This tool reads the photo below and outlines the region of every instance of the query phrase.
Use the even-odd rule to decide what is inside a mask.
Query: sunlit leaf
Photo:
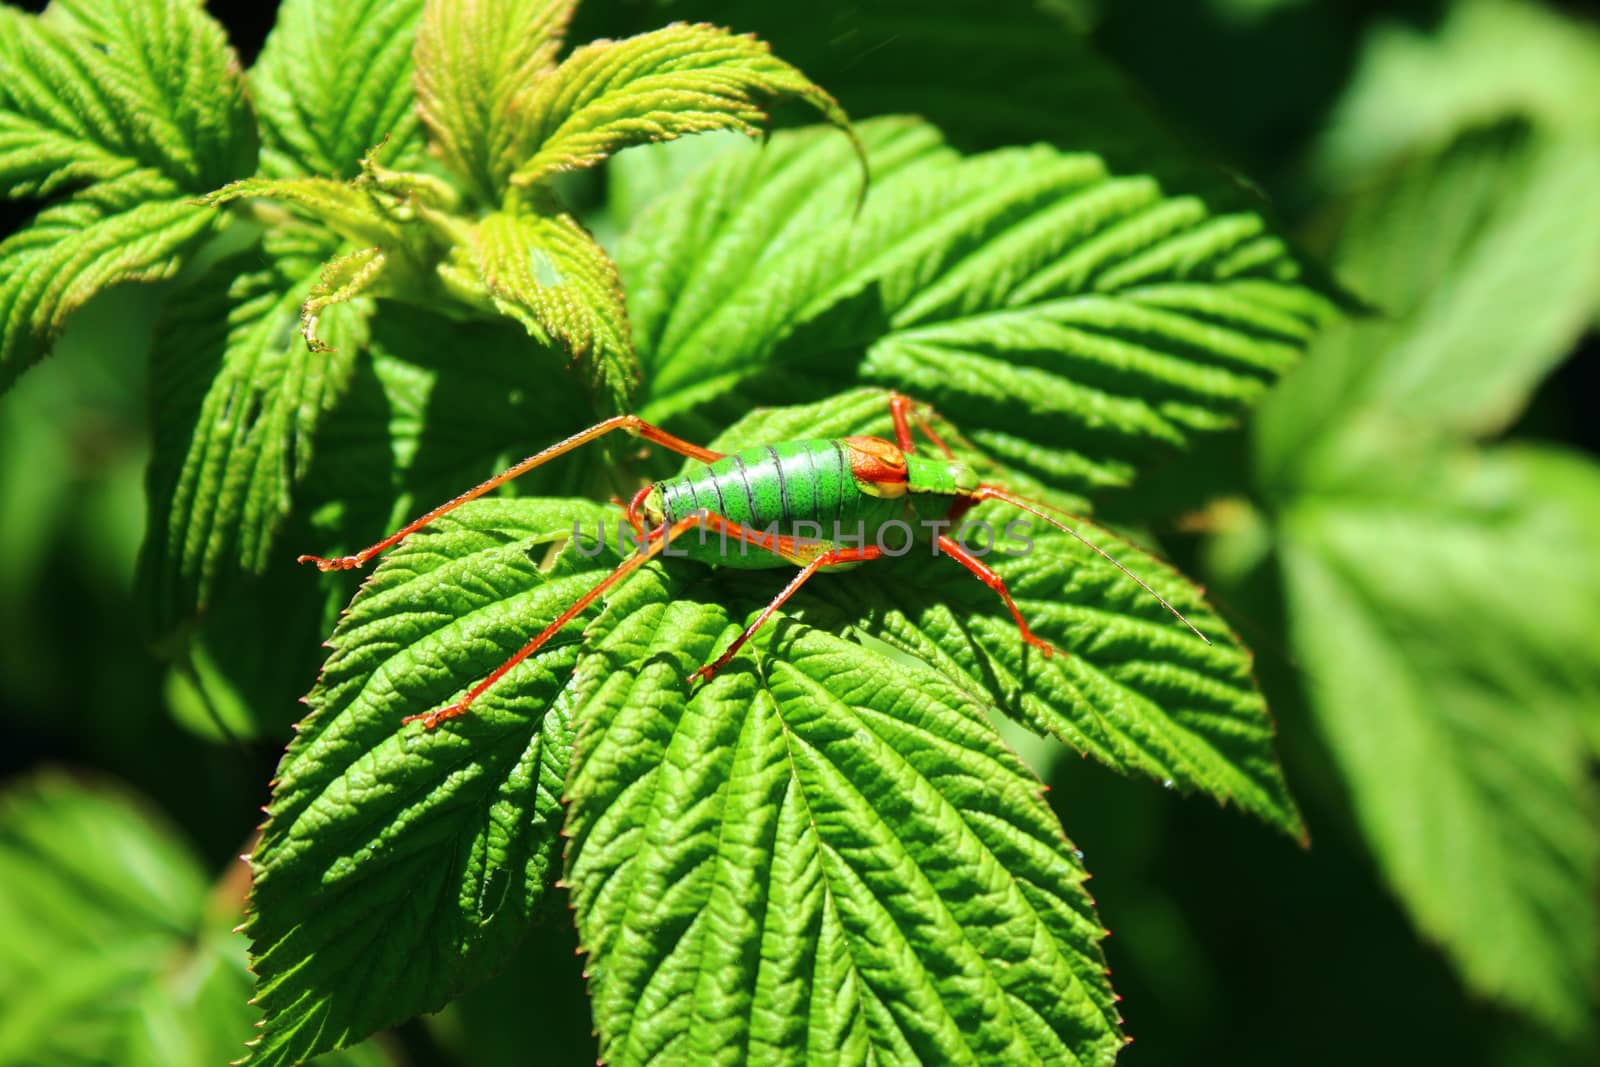
[[[515,950],[555,874],[562,787],[570,745],[571,675],[577,652],[570,639],[555,642],[484,697],[466,719],[434,731],[400,724],[404,716],[433,708],[485,674],[578,595],[615,556],[585,560],[570,553],[548,574],[538,566],[550,542],[570,536],[576,523],[590,529],[610,510],[583,502],[484,501],[394,551],[367,584],[331,639],[333,653],[310,700],[313,709],[280,766],[263,841],[252,858],[255,877],[249,926],[259,998],[269,1020],[250,1063],[290,1064],[441,1005],[491,974]]]
[[[496,213],[483,220],[474,231],[474,269],[497,309],[522,323],[535,338],[568,350],[574,360],[583,362],[595,391],[621,411],[639,376],[621,286],[611,259],[571,215],[515,215]]]
[[[1201,196],[1211,211],[1260,210],[1262,202],[1246,185],[1217,166],[1208,147],[1188,142],[1183,128],[1165,123],[1143,98],[1139,89],[1096,49],[1061,0],[878,0],[868,3],[836,3],[819,7],[754,0],[662,0],[648,5],[618,4],[645,28],[666,17],[709,22],[751,32],[771,43],[777,54],[826,88],[855,119],[898,114],[922,115],[965,152],[1046,141],[1066,151],[1095,150],[1115,173],[1151,173],[1169,193]]]
[[[532,153],[518,162],[512,180],[530,186],[557,172],[588,166],[625,147],[714,130],[732,130],[751,135],[762,133],[767,101],[792,97],[810,104],[830,122],[848,129],[848,119],[834,100],[791,65],[773,56],[766,42],[705,25],[676,25],[620,41],[604,41],[581,47],[554,72],[538,80],[516,100],[517,111],[525,125],[518,128],[515,145]]]
[[[423,0],[366,0],[331,5],[310,0],[290,0],[279,7],[276,22],[249,79],[263,134],[263,170],[278,177],[319,175],[350,179],[359,173],[359,161],[373,146],[385,141],[385,160],[395,167],[419,163],[423,137],[412,84],[412,50]]]
[[[47,209],[29,225],[0,244],[0,263],[5,267],[0,282],[0,388],[7,386],[24,370],[46,354],[72,314],[97,293],[122,282],[156,280],[173,276],[184,256],[212,231],[215,213],[186,199],[152,199],[121,210],[104,208],[90,199],[79,199]]]
[[[427,6],[416,44],[416,87],[421,116],[442,159],[485,203],[497,203],[506,178],[516,161],[511,152],[525,118],[514,101],[536,78],[553,67],[577,0],[433,0]]]
[[[1119,772],[1149,776],[1170,788],[1207,794],[1300,837],[1305,831],[1274,752],[1272,720],[1252,676],[1250,653],[1204,599],[1200,590],[1148,551],[1082,519],[1062,519],[1149,584],[1212,641],[1209,646],[1166,611],[1157,600],[1091,549],[1026,512],[995,503],[973,512],[963,537],[1008,584],[1034,631],[1066,654],[1048,658],[1025,646],[998,597],[951,558],[935,558],[928,543],[837,578],[820,577],[807,590],[829,608],[806,618],[834,630],[855,626],[928,663],[1043,736],[1054,737]],[[816,405],[757,411],[715,441],[720,451],[806,435],[893,434],[885,395],[877,390],[859,390]],[[967,455],[991,481],[1011,473]],[[953,440],[961,427],[943,422]],[[1039,492],[1013,480],[1010,489]],[[896,534],[885,543],[902,547]]]
[[[56,0],[45,19],[24,15],[10,6],[0,8],[0,59],[7,74],[0,82],[0,189],[8,195],[44,196],[119,177],[144,167],[169,181],[169,191],[203,192],[250,171],[255,164],[256,138],[236,60],[220,28],[195,0]]]
[[[776,135],[764,151],[729,152],[638,217],[619,255],[647,386],[645,416],[703,433],[758,404],[814,400],[855,383],[893,385],[934,403],[993,458],[1065,489],[1087,492],[1130,483],[1144,465],[1232,424],[1296,358],[1334,309],[1262,218],[1254,214],[1213,215],[1194,197],[1170,197],[1150,177],[1115,177],[1093,156],[1037,147],[959,158],[926,125],[910,120],[878,120],[861,126],[875,176],[865,206],[856,214],[848,145],[823,131]]]
[[[216,206],[253,198],[287,204],[307,218],[320,223],[339,236],[362,246],[403,247],[407,240],[405,229],[392,213],[390,204],[372,186],[317,177],[300,178],[249,178],[233,182],[211,193],[205,201]]]
[[[213,213],[190,202],[189,197],[253,169],[257,144],[235,58],[217,26],[196,2],[62,0],[43,19],[0,7],[0,189],[4,197],[63,197],[0,247],[0,389],[48,352],[69,316],[98,292],[122,282],[167,279],[209,231]]]
[[[570,781],[567,870],[585,950],[603,1059],[610,1063],[755,1061],[805,1063],[1111,1063],[1120,1047],[1119,1020],[1098,948],[1101,929],[1082,885],[1085,874],[1025,766],[998,740],[979,703],[929,670],[909,668],[824,632],[781,622],[765,634],[765,647],[690,695],[682,679],[742,625],[743,616],[704,596],[704,573],[674,571],[669,579],[648,572],[617,595],[589,637],[573,715],[579,734]]]

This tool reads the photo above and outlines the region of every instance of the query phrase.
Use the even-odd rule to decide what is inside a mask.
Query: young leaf
[[[1600,628],[1600,574],[1593,557],[1593,519],[1600,511],[1600,470],[1574,455],[1500,449],[1442,463],[1382,493],[1383,470],[1370,470],[1368,498],[1341,496],[1336,505],[1309,498],[1282,516],[1280,538],[1295,650],[1309,678],[1308,694],[1322,732],[1350,784],[1355,809],[1381,868],[1425,934],[1442,944],[1471,986],[1571,1035],[1593,1026],[1600,947],[1600,806],[1583,731],[1594,727],[1600,692],[1593,642]]]
[[[410,239],[400,221],[393,215],[391,203],[373,186],[355,181],[344,182],[318,177],[277,179],[249,178],[233,182],[211,193],[204,199],[214,206],[247,199],[264,199],[289,205],[305,217],[320,223],[339,236],[360,246],[376,246],[387,250],[405,248]]]
[[[514,102],[522,123],[516,131],[514,150],[520,157],[511,180],[524,187],[546,180],[556,172],[587,167],[628,146],[676,138],[686,134],[725,129],[756,136],[762,133],[767,116],[762,108],[770,98],[794,97],[813,106],[830,122],[848,131],[848,119],[831,96],[808,80],[799,70],[773,56],[766,42],[710,26],[678,24],[620,41],[601,41],[579,48],[554,72],[538,79]]]
[[[413,87],[413,44],[424,0],[368,0],[330,5],[312,0],[289,0],[279,7],[274,28],[248,78],[263,133],[262,170],[275,178],[318,175],[350,179],[360,173],[359,161],[374,146],[384,141],[386,162],[400,169],[420,163],[423,137]]]
[[[538,564],[551,543],[615,518],[614,510],[585,502],[485,500],[468,506],[390,553],[339,622],[324,672],[309,700],[313,709],[281,763],[262,841],[252,858],[255,877],[248,928],[266,1025],[250,1063],[271,1067],[344,1045],[442,1003],[492,974],[517,946],[553,878],[570,732],[576,626],[478,701],[469,717],[431,732],[401,719],[439,705],[488,673],[616,562],[614,553],[586,559],[567,551],[547,573]]]
[[[363,248],[338,256],[323,265],[318,278],[301,306],[300,332],[308,347],[317,352],[337,351],[320,338],[318,326],[321,317],[329,308],[352,302],[375,288],[387,263],[387,256],[380,248]]]
[[[522,118],[514,100],[540,75],[553,67],[577,0],[430,0],[416,40],[416,89],[421,116],[443,161],[486,204],[498,203],[510,170],[518,162],[511,154]]]
[[[0,798],[0,921],[8,935],[0,941],[0,1066],[23,1067],[39,1064],[117,1064],[129,1067],[206,1067],[236,1059],[256,1013],[247,1004],[249,981],[241,938],[231,934],[226,898],[212,899],[197,857],[137,798],[118,789],[47,774],[14,783]],[[371,1045],[318,1061],[323,1067],[377,1067],[390,1061]]]
[[[497,309],[515,319],[542,342],[558,345],[587,367],[592,386],[616,411],[624,410],[639,376],[621,286],[611,259],[571,215],[516,215],[494,212],[477,225],[473,238],[474,270]]]
[[[365,335],[368,307],[345,304],[325,309],[319,330],[328,343],[314,350],[297,329],[305,302],[320,282],[316,258],[327,242],[288,255],[281,237],[267,244],[282,257],[266,270],[245,271],[245,257],[224,260],[173,300],[155,343],[152,372],[156,435],[149,477],[149,532],[141,567],[141,584],[153,607],[158,632],[205,609],[220,581],[229,574],[259,572],[267,566],[279,528],[291,509],[293,490],[309,468],[319,422],[343,392]]]
[[[1060,0],[875,0],[871,3],[832,3],[821,13],[813,6],[756,0],[660,0],[646,9],[651,18],[671,17],[737,27],[770,42],[777,53],[829,90],[852,117],[918,114],[942,131],[954,145],[967,152],[1045,141],[1070,152],[1093,148],[1115,173],[1153,175],[1169,193],[1200,196],[1211,211],[1261,210],[1260,197],[1244,182],[1217,166],[1206,146],[1185,143],[1184,130],[1165,123],[1142,99],[1143,93],[1100,53]]]
[[[1102,931],[1082,883],[1086,875],[1026,768],[999,740],[977,702],[930,671],[909,668],[824,632],[781,621],[757,639],[765,651],[746,654],[708,685],[689,694],[682,679],[736,633],[746,618],[699,594],[705,572],[650,570],[620,590],[589,634],[579,671],[566,870],[585,950],[603,1059],[618,1066],[652,1062],[1061,1062],[1110,1064],[1120,1047],[1119,1020],[1098,946]]]
[[[10,385],[16,377],[48,352],[70,315],[100,291],[123,282],[156,280],[173,276],[186,254],[212,232],[216,213],[185,198],[150,200],[124,209],[103,207],[92,198],[80,198],[45,210],[27,227],[0,243],[0,363],[0,390]]]
[[[778,134],[766,150],[727,154],[640,216],[618,255],[649,390],[642,414],[699,431],[761,403],[813,400],[854,383],[895,385],[933,402],[997,461],[1079,493],[1129,483],[1151,457],[1188,446],[1197,436],[1231,425],[1298,356],[1334,308],[1257,214],[1212,216],[1196,198],[1168,197],[1150,178],[1110,176],[1097,158],[1040,147],[999,151],[964,160],[937,146],[927,128],[911,120],[878,120],[861,126],[876,177],[864,208],[856,215],[845,145],[821,132]]]

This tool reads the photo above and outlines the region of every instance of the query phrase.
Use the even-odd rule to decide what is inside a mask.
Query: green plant
[[[378,1],[333,7],[292,0],[248,73],[194,0],[58,0],[40,17],[0,7],[0,189],[48,203],[0,247],[0,385],[38,361],[97,294],[126,282],[155,283],[146,533],[136,581],[145,627],[170,665],[167,700],[196,733],[241,744],[285,738],[325,634],[330,650],[278,772],[250,866],[248,933],[260,1031],[248,1063],[388,1059],[366,1036],[444,1006],[509,964],[540,924],[575,922],[605,1062],[1111,1062],[1126,1041],[1085,870],[1004,719],[1124,774],[1210,797],[1304,841],[1249,650],[1198,587],[1143,546],[1179,515],[1215,534],[1198,558],[1231,603],[1284,611],[1305,694],[1387,878],[1468,981],[1582,1046],[1597,970],[1595,757],[1600,570],[1585,549],[1600,502],[1594,464],[1555,450],[1481,443],[1508,423],[1594,314],[1600,289],[1600,209],[1587,210],[1600,150],[1562,91],[1516,92],[1544,109],[1436,102],[1425,124],[1376,134],[1362,86],[1396,76],[1374,59],[1313,163],[1333,269],[1372,306],[1345,297],[1255,200],[1180,147],[1055,16],[1020,3],[875,4],[853,15],[876,61],[830,71],[827,33],[767,3],[605,5],[585,14],[614,34],[680,16],[762,31],[761,39],[689,22],[563,51],[573,0]],[[1069,537],[1046,530],[1030,555],[995,564],[1060,658],[1026,655],[1006,610],[960,569],[904,559],[813,582],[708,686],[683,684],[778,588],[777,575],[650,564],[446,727],[400,726],[480,679],[618,561],[565,548],[575,525],[616,524],[610,498],[672,471],[671,458],[615,448],[537,471],[406,540],[364,582],[295,569],[296,553],[347,553],[518,457],[619,410],[716,446],[887,431],[886,388],[930,400],[992,476],[1128,531],[1114,551],[1215,641],[1188,635],[1128,578]],[[0,950],[0,1001],[45,990],[0,1017],[0,1062],[205,1062],[249,1036],[234,873],[207,900],[194,857],[101,788],[50,777],[21,788],[0,811],[0,925],[48,913],[21,951]],[[90,951],[115,928],[139,931],[128,954],[59,986],[36,980],[49,958]],[[125,886],[80,862],[94,849],[157,880]],[[1533,608],[1477,576],[1498,566],[1543,592]],[[1542,27],[1518,5],[1470,4],[1468,18]],[[109,1021],[70,1040],[47,1036],[76,1011]],[[770,111],[829,124],[766,134]],[[1469,23],[1447,55],[1495,36]]]

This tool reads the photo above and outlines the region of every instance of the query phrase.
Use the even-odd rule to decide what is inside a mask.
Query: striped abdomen
[[[780,535],[795,535],[795,523],[818,523],[822,540],[831,540],[838,528],[853,536],[859,524],[864,524],[869,538],[882,522],[905,511],[903,502],[864,494],[851,471],[849,450],[841,440],[813,439],[749,448],[709,464],[690,462],[684,474],[656,483],[665,520],[669,524],[704,510],[745,528],[763,532],[776,525]],[[690,535],[683,546],[698,558],[736,565],[724,555],[718,559],[693,547],[697,539]],[[770,566],[783,561],[757,556],[746,560],[745,566]],[[818,534],[803,527],[797,532],[808,537]]]

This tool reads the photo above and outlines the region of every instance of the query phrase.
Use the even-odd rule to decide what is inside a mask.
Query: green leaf
[[[860,568],[846,581],[819,579],[806,590],[827,608],[808,609],[807,620],[839,632],[851,626],[938,668],[946,677],[1041,735],[1055,738],[1123,774],[1143,774],[1185,792],[1199,792],[1240,808],[1297,838],[1306,832],[1274,751],[1274,727],[1252,673],[1252,655],[1205,600],[1202,591],[1148,550],[1081,519],[1063,519],[1154,588],[1213,642],[1206,645],[1114,566],[1080,542],[1015,508],[993,503],[971,512],[973,546],[994,546],[985,561],[1004,578],[1036,633],[1067,654],[1046,659],[1023,645],[999,598],[949,558],[930,560],[926,545],[898,560],[885,559]],[[886,396],[878,390],[858,390],[815,405],[757,411],[731,428],[711,446],[722,451],[806,436],[893,435]],[[990,480],[1007,475],[980,456],[962,455]],[[935,426],[943,439],[960,441],[961,427],[945,423]],[[1018,519],[1031,547],[1008,535],[1008,524]],[[1012,490],[1039,495],[1034,487],[1013,482]]]
[[[0,162],[0,195],[10,197],[74,196],[47,209],[0,246],[0,390],[47,353],[70,315],[97,292],[119,283],[169,278],[209,230],[212,212],[187,202],[187,196],[254,169],[257,141],[235,61],[219,27],[193,2],[63,0],[42,19],[0,7]]]
[[[294,489],[309,469],[319,423],[347,387],[357,351],[365,341],[369,305],[342,304],[324,310],[320,331],[332,344],[314,350],[298,330],[303,305],[320,282],[316,258],[327,242],[288,250],[286,235],[267,242],[280,258],[265,270],[247,270],[259,251],[225,260],[173,298],[159,332],[152,365],[155,439],[149,478],[149,536],[142,557],[140,582],[160,633],[182,619],[204,612],[226,577],[265,570],[280,529],[292,508]]]
[[[1600,474],[1590,462],[1539,451],[1470,448],[1462,439],[1501,428],[1583,327],[1595,292],[1600,219],[1590,207],[1594,150],[1512,123],[1464,134],[1444,150],[1409,163],[1355,204],[1340,239],[1338,268],[1396,301],[1393,319],[1358,324],[1331,335],[1259,413],[1255,436],[1257,482],[1286,589],[1292,641],[1315,719],[1349,783],[1352,805],[1383,872],[1423,933],[1443,946],[1468,985],[1572,1036],[1592,1029],[1600,936],[1600,801],[1589,769],[1600,690],[1592,649],[1600,629],[1600,578],[1591,545],[1600,510]]]
[[[1081,519],[1069,523],[1159,592],[1212,641],[1209,646],[1182,627],[1152,597],[1075,539],[1043,526],[1017,510],[992,504],[969,516],[1000,533],[1015,519],[1026,521],[1031,548],[1027,556],[986,561],[1006,582],[1035,633],[1066,654],[1045,659],[1021,644],[1014,623],[993,593],[950,560],[938,561],[948,574],[932,586],[925,558],[869,569],[853,587],[826,585],[816,595],[829,599],[840,618],[927,662],[1042,736],[1054,737],[1119,773],[1147,775],[1169,788],[1209,795],[1224,805],[1232,805],[1303,841],[1306,832],[1274,751],[1274,726],[1253,676],[1251,653],[1208,604],[1197,587],[1147,551]]]
[[[1248,677],[1247,658],[1191,587],[1126,545],[1113,548],[1213,636],[1212,647],[1189,634],[1127,576],[1063,535],[1040,537],[1033,557],[999,563],[1032,620],[1068,654],[1045,663],[1025,654],[1002,603],[954,563],[940,571],[917,558],[818,579],[785,612],[843,636],[857,629],[932,660],[941,673],[893,666],[883,653],[776,622],[709,687],[690,697],[682,678],[726,643],[778,589],[782,573],[713,571],[677,560],[647,570],[607,597],[607,626],[585,634],[578,674],[578,624],[488,691],[471,715],[428,733],[398,722],[442,705],[488,673],[614,565],[614,553],[586,560],[570,548],[541,570],[548,544],[603,523],[613,552],[616,509],[577,502],[486,500],[462,508],[409,539],[381,565],[341,621],[309,718],[282,766],[257,867],[255,962],[268,1015],[265,1062],[282,1063],[433,1007],[495,966],[537,904],[554,803],[521,768],[559,751],[542,731],[579,725],[593,734],[566,793],[592,813],[576,817],[570,880],[598,983],[595,1004],[608,1059],[631,1062],[642,1044],[708,1041],[731,1048],[803,1039],[773,1029],[794,1004],[816,1060],[913,1050],[933,1060],[1030,1049],[1040,1058],[1108,1062],[1120,1042],[1080,869],[1016,759],[1003,751],[981,713],[1004,708],[1120,767],[1169,776],[1299,831],[1270,752],[1270,726]],[[647,861],[684,874],[683,897],[664,900],[667,913],[616,914],[609,896],[638,841],[636,804],[718,821],[724,800],[745,805],[727,816],[727,834],[763,827],[756,852],[664,823]],[[759,775],[731,744],[744,728],[764,746],[790,732],[810,753],[876,732],[871,752],[832,769],[817,761],[793,772],[813,812],[831,811],[826,837],[763,807],[750,791],[783,768],[765,748]],[[729,895],[734,885],[786,893],[823,863],[832,888],[773,900],[771,913],[803,923],[766,929],[766,897]],[[631,1030],[619,1007],[666,997],[649,1027]],[[746,946],[729,955],[709,949],[717,925]],[[508,823],[522,835],[498,852],[483,836]],[[810,953],[825,971],[826,1001],[810,996]],[[491,918],[482,913],[486,884],[510,894]],[[654,783],[670,767],[696,767],[698,776]],[[667,748],[679,716],[692,716],[678,750]],[[628,893],[652,903],[657,871]],[[905,862],[877,866],[863,858],[899,851]],[[861,394],[831,403],[829,416],[871,397]],[[370,980],[367,965],[401,977],[387,984]],[[911,947],[888,941],[891,917]]]
[[[421,512],[591,421],[587,396],[574,377],[559,373],[559,352],[538,350],[520,326],[502,319],[467,323],[395,302],[383,302],[368,322],[369,341],[353,351],[353,366],[335,407],[318,418],[309,466],[293,485],[293,510],[263,558],[267,568],[258,576],[224,568],[200,625],[181,627],[161,650],[173,663],[168,682],[168,700],[183,723],[209,737],[285,739],[304,709],[297,701],[321,660],[318,646],[357,587],[352,574],[342,581],[293,562],[298,553],[339,556],[370,544]],[[524,476],[511,487],[520,493],[571,494],[593,491],[604,460],[603,448]],[[298,281],[311,276],[321,250],[308,246],[296,267]],[[261,618],[275,620],[269,632],[261,632]],[[284,330],[285,354],[294,339]],[[288,306],[278,312],[287,326]]]
[[[0,921],[8,936],[0,941],[0,1065],[23,1067],[44,1063],[87,1067],[110,1063],[135,1067],[208,1067],[237,1058],[255,1013],[247,1004],[249,984],[241,938],[229,933],[228,895],[211,896],[196,857],[167,824],[148,813],[142,799],[105,785],[80,783],[58,774],[45,774],[13,784],[0,799]],[[324,1066],[373,1067],[389,1062],[375,1047],[367,1046],[318,1062]]]
[[[811,401],[856,383],[894,385],[933,402],[995,460],[1060,487],[1083,493],[1132,482],[1142,466],[1236,420],[1296,358],[1334,309],[1258,214],[1211,215],[1194,197],[1169,197],[1148,177],[1113,177],[1098,159],[1043,147],[1003,150],[964,160],[941,146],[931,128],[911,120],[878,120],[861,126],[875,178],[860,214],[844,143],[822,131],[775,135],[766,151],[729,152],[639,217],[618,255],[649,391],[641,414],[700,433],[760,403]]]
[[[424,0],[367,0],[334,6],[309,0],[290,0],[279,7],[276,23],[248,79],[263,133],[262,170],[275,178],[317,175],[349,179],[360,173],[359,160],[375,145],[386,140],[386,156],[393,166],[405,168],[420,163],[423,137],[414,94],[412,51]]]
[[[1438,148],[1467,129],[1518,116],[1583,139],[1594,140],[1600,125],[1600,33],[1590,20],[1570,17],[1545,5],[1518,0],[1465,0],[1447,6],[1439,23],[1423,30],[1403,20],[1380,20],[1368,34],[1356,68],[1317,148],[1314,165],[1323,184],[1348,188],[1416,152]]]
[[[140,203],[115,196],[101,204],[99,194],[47,208],[29,225],[0,244],[0,390],[10,385],[23,371],[47,354],[71,315],[101,291],[123,282],[159,280],[173,276],[185,255],[212,232],[215,213],[186,199],[158,199]]]
[[[1334,266],[1354,286],[1388,302],[1389,315],[1330,332],[1304,371],[1287,382],[1283,398],[1262,410],[1262,455],[1282,468],[1267,471],[1267,481],[1289,484],[1342,482],[1347,464],[1340,426],[1346,422],[1379,419],[1417,431],[1483,435],[1500,430],[1519,415],[1533,390],[1585,332],[1600,285],[1600,205],[1588,193],[1600,180],[1600,143],[1547,137],[1515,122],[1466,133],[1441,152],[1412,161],[1353,203],[1339,237]]]
[[[591,387],[617,411],[625,410],[639,373],[631,339],[622,289],[612,260],[571,215],[515,215],[495,212],[484,219],[473,232],[473,269],[497,310],[519,321],[538,341],[563,347],[586,366]]]
[[[313,710],[280,765],[263,840],[252,858],[255,879],[248,928],[266,1026],[250,1063],[289,1064],[438,1006],[491,974],[515,950],[554,876],[562,785],[570,743],[571,672],[577,653],[571,638],[554,642],[475,703],[472,715],[435,731],[400,724],[404,715],[432,709],[488,673],[615,562],[614,555],[587,560],[568,552],[547,572],[537,564],[549,544],[614,516],[614,510],[583,502],[486,500],[471,504],[389,554],[352,604],[331,639],[332,653],[310,701]]]
[[[307,218],[320,223],[339,236],[360,246],[377,246],[388,250],[406,248],[409,235],[394,214],[394,204],[383,196],[374,184],[354,180],[347,182],[317,177],[302,178],[249,178],[233,182],[209,194],[205,199],[208,204],[221,205],[246,199],[264,199],[288,205]]]
[[[848,118],[833,99],[790,64],[774,57],[766,43],[752,36],[736,35],[713,26],[680,24],[620,41],[602,41],[579,48],[554,72],[537,80],[515,103],[526,125],[518,127],[514,145],[533,154],[519,161],[511,179],[524,187],[549,179],[554,173],[591,166],[624,147],[714,130],[732,130],[756,137],[764,131],[766,101],[791,97],[808,103],[832,123],[848,131]]]
[[[1366,497],[1297,503],[1281,520],[1282,557],[1296,653],[1309,678],[1308,693],[1319,726],[1351,787],[1355,810],[1382,870],[1424,933],[1444,946],[1470,986],[1569,1034],[1593,1030],[1600,957],[1600,800],[1591,771],[1600,705],[1600,674],[1593,652],[1600,629],[1600,571],[1593,554],[1594,521],[1600,514],[1600,470],[1589,460],[1550,451],[1503,448],[1477,454],[1454,455],[1398,480],[1375,464]]]
[[[510,171],[518,161],[512,154],[519,127],[526,120],[517,99],[540,75],[552,69],[577,0],[432,0],[426,10],[416,42],[416,89],[421,116],[442,159],[485,204],[497,203]]]
[[[313,351],[326,353],[336,351],[318,336],[318,321],[327,309],[352,302],[375,288],[389,259],[382,249],[374,247],[355,250],[336,257],[323,265],[318,278],[301,307],[300,332],[308,347]]]
[[[113,180],[144,167],[169,182],[166,192],[203,192],[254,169],[257,141],[236,60],[220,28],[195,0],[56,0],[45,19],[26,16],[9,7],[0,9],[0,63],[8,73],[0,83],[0,192],[7,196],[48,196],[92,182]]]
[[[1086,874],[1040,794],[1040,784],[1002,743],[972,697],[926,669],[910,668],[829,634],[785,621],[772,625],[734,665],[691,695],[682,679],[735,633],[747,617],[718,604],[702,570],[650,568],[616,594],[586,640],[573,716],[579,733],[569,785],[567,872],[588,964],[603,1060],[621,1065],[649,1062],[1112,1063],[1123,1039],[1098,944],[1102,931],[1082,883]]]
[[[411,518],[558,439],[587,426],[592,419],[585,392],[573,377],[559,372],[559,352],[539,349],[521,327],[503,318],[462,322],[398,302],[386,302],[370,324],[371,342],[359,355],[345,398],[319,429],[313,468],[302,483],[303,513],[309,519],[308,541],[294,550],[332,556],[354,551],[386,535]],[[593,490],[604,452],[597,450],[522,476],[509,487],[522,494],[574,495]],[[337,599],[346,601],[353,586]]]
[[[608,159],[605,170],[606,201],[604,214],[596,219],[624,233],[635,219],[653,200],[678,188],[701,166],[729,151],[735,151],[743,145],[746,138],[729,130],[634,147],[622,151]],[[607,247],[615,247],[615,240],[606,242]]]

